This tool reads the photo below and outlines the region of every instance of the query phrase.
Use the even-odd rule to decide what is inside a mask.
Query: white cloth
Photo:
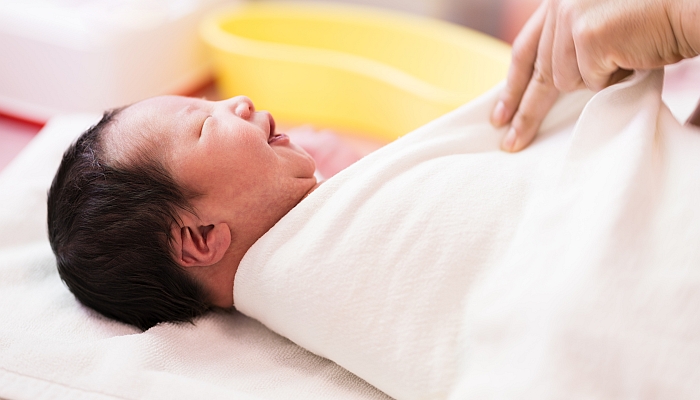
[[[501,136],[487,121],[498,94],[494,91],[369,156],[320,186],[256,243],[245,256],[236,275],[234,296],[237,309],[313,352],[330,359],[397,399],[528,398],[693,398],[700,390],[700,187],[700,136],[697,130],[681,127],[661,101],[663,72],[637,73],[632,79],[593,96],[583,91],[563,96],[545,122],[538,140],[524,152],[510,155],[497,150]]]
[[[196,320],[194,325],[160,325],[143,333],[132,327],[106,319],[80,305],[59,279],[46,235],[46,193],[64,150],[79,133],[100,118],[94,115],[74,115],[54,118],[17,158],[0,175],[0,315],[0,398],[7,399],[244,399],[387,399],[385,395],[332,362],[314,355],[270,331],[257,322],[238,313],[213,313]]]

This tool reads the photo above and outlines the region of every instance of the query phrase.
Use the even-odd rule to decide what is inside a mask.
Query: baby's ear
[[[171,231],[173,240],[173,250],[177,263],[184,267],[209,266],[217,263],[223,258],[231,242],[231,233],[227,224],[222,222],[220,223],[207,225],[187,224],[181,227],[174,223]]]

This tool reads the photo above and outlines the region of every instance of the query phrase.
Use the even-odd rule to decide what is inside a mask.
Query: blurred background
[[[442,19],[448,21],[472,28],[511,43],[528,18],[540,4],[541,0],[325,0],[380,7],[390,9]],[[314,0],[323,2],[324,0]]]
[[[167,93],[215,97],[217,93],[197,35],[197,26],[202,17],[213,8],[230,3],[245,2],[230,0],[1,0],[0,5],[0,54],[4,55],[0,68],[0,171],[26,146],[51,116],[63,113],[96,112],[158,94]],[[510,43],[541,0],[314,0],[318,2],[340,2],[376,7],[444,20],[472,28]],[[252,3],[265,0],[247,0]]]

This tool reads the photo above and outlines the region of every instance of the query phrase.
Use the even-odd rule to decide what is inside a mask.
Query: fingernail
[[[505,136],[502,145],[503,150],[511,152],[514,148],[517,136],[515,129],[511,127],[508,132]]]
[[[494,109],[492,116],[492,124],[498,127],[502,126],[505,122],[506,115],[506,110],[503,101],[499,101]]]

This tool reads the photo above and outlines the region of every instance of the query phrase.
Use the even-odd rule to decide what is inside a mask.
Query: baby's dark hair
[[[203,288],[176,263],[170,247],[172,224],[177,222],[179,210],[191,211],[188,198],[162,165],[147,157],[141,157],[142,161],[126,166],[106,162],[102,147],[104,132],[113,122],[120,110],[113,110],[105,113],[100,121],[85,132],[65,152],[48,194],[48,231],[50,243],[56,258],[59,275],[77,299],[85,305],[111,318],[134,325],[145,330],[161,322],[189,322],[209,309],[209,300]]]

